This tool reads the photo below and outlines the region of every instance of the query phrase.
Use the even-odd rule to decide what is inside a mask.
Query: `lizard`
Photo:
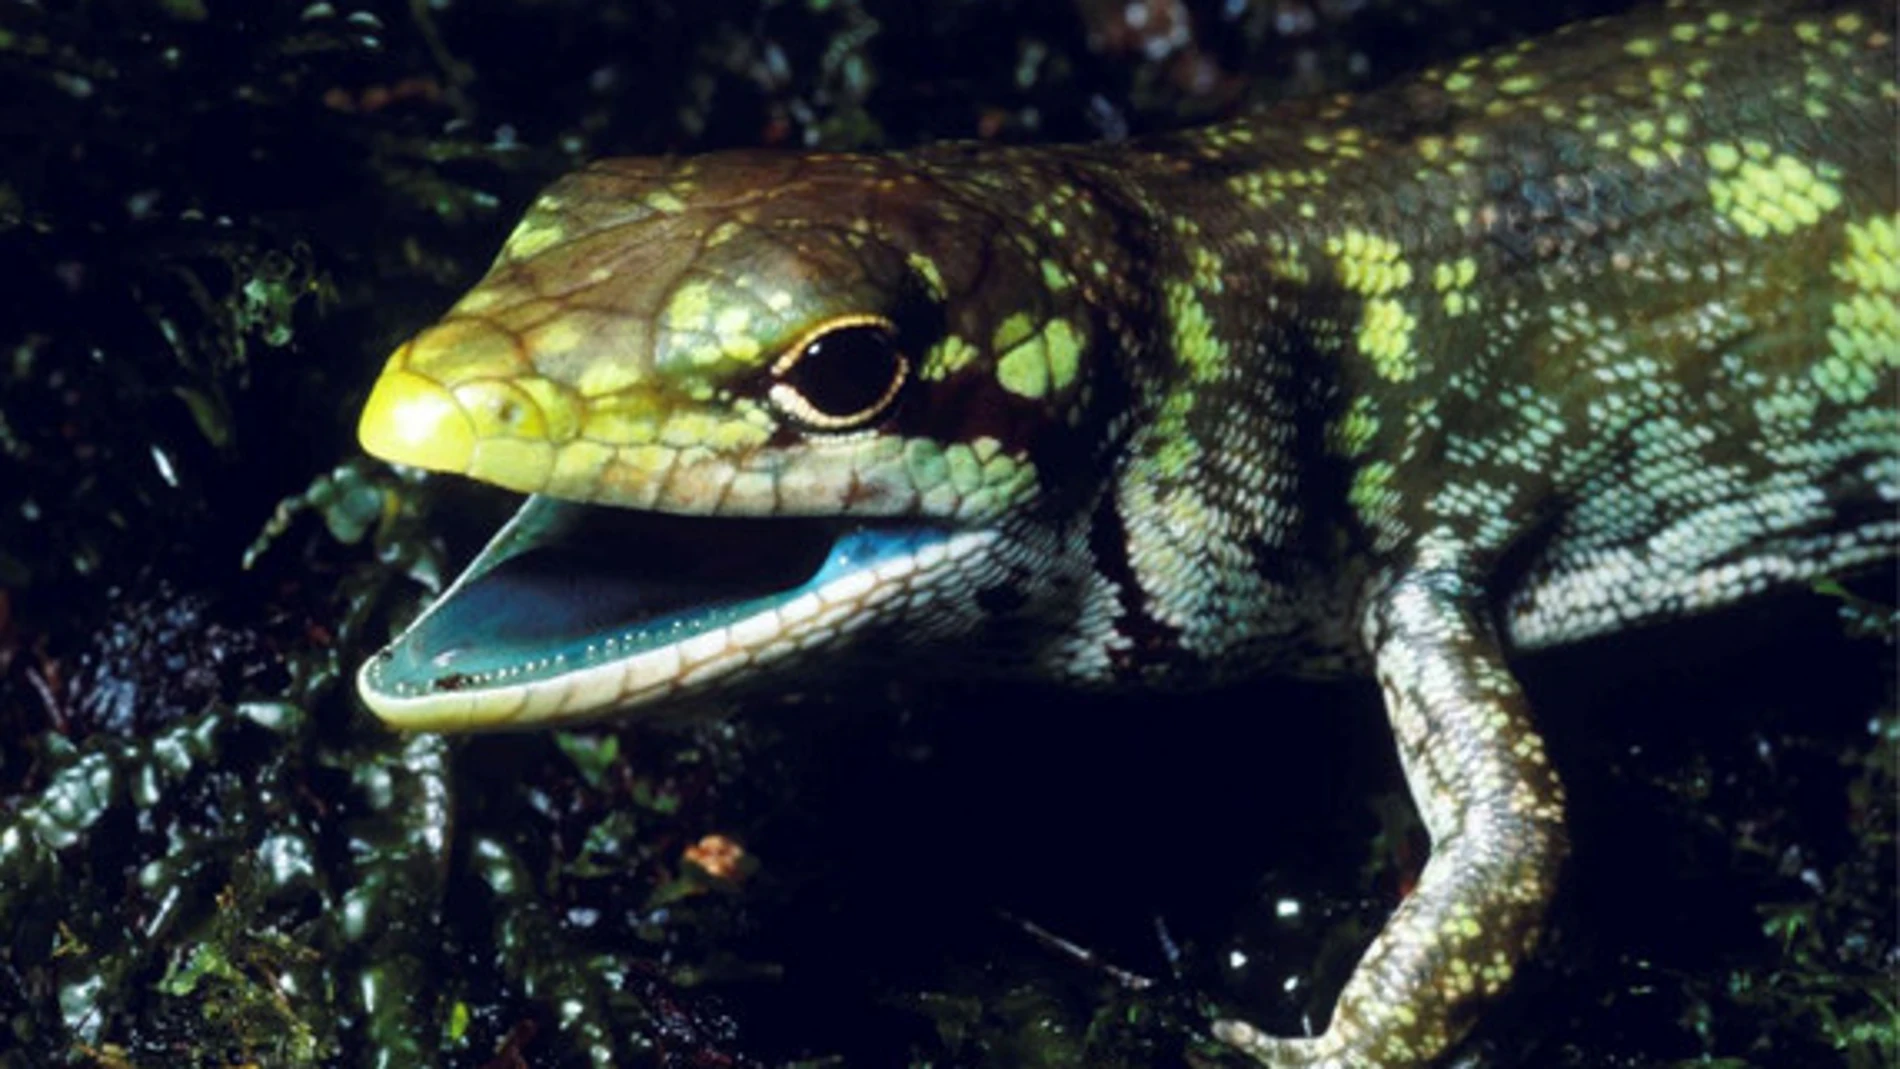
[[[358,673],[362,700],[398,729],[512,730],[682,709],[703,698],[794,685],[862,665],[1118,688],[1202,688],[1267,672],[1371,674],[1379,684],[1410,793],[1432,843],[1423,872],[1356,966],[1323,1033],[1291,1039],[1223,1019],[1215,1033],[1266,1066],[1395,1068],[1439,1061],[1508,985],[1536,943],[1567,852],[1564,791],[1510,664],[1514,654],[1667,620],[1894,560],[1900,540],[1900,214],[1895,206],[1895,5],[1675,0],[1475,56],[1369,93],[1295,101],[1213,126],[1113,143],[1026,146],[950,143],[891,153],[724,153],[599,161],[557,181],[535,201],[476,287],[390,358],[361,412],[360,442],[378,458],[526,492],[529,500],[443,596]]]

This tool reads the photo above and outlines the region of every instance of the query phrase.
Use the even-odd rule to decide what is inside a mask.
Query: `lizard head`
[[[474,478],[535,496],[435,606],[362,670],[358,687],[372,709],[399,727],[502,728],[592,718],[736,679],[765,678],[764,667],[877,631],[940,634],[979,626],[978,592],[1023,582],[1028,540],[1054,538],[1038,520],[1062,492],[1047,473],[1084,469],[1101,431],[1094,345],[1118,329],[1074,253],[985,203],[983,189],[1008,187],[977,160],[926,165],[900,157],[737,154],[673,161],[601,162],[555,183],[532,207],[486,276],[438,322],[399,348],[373,388],[358,429],[365,448],[388,461]]]

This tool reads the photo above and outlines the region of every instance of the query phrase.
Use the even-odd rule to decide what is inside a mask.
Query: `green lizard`
[[[534,205],[477,288],[392,357],[361,418],[363,445],[386,460],[468,476],[535,495],[440,601],[360,673],[363,700],[393,726],[430,730],[518,728],[675,707],[685,698],[813,678],[865,656],[897,657],[906,670],[1047,678],[1094,686],[1199,686],[1270,670],[1375,673],[1433,852],[1416,886],[1360,961],[1323,1035],[1285,1040],[1224,1020],[1219,1035],[1272,1067],[1400,1067],[1436,1060],[1512,977],[1535,938],[1566,848],[1563,793],[1509,666],[1509,654],[1720,606],[1763,591],[1890,560],[1900,545],[1900,215],[1896,215],[1894,4],[1806,5],[1679,2],[1480,56],[1373,95],[1298,103],[1207,129],[1116,145],[1022,148],[956,144],[882,155],[727,153],[685,160],[605,160],[556,183]]]

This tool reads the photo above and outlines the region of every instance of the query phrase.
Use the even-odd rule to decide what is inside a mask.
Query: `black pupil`
[[[798,362],[786,373],[785,381],[799,392],[815,409],[829,416],[844,418],[866,413],[884,399],[899,371],[899,358],[888,331],[874,326],[853,326],[830,331],[808,344]]]

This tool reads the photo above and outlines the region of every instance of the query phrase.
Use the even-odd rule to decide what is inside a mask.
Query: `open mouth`
[[[359,691],[372,710],[397,727],[432,730],[506,729],[593,718],[689,689],[723,675],[832,640],[859,627],[986,541],[987,535],[922,524],[791,518],[688,517],[577,504],[533,495],[442,597],[359,672]]]

